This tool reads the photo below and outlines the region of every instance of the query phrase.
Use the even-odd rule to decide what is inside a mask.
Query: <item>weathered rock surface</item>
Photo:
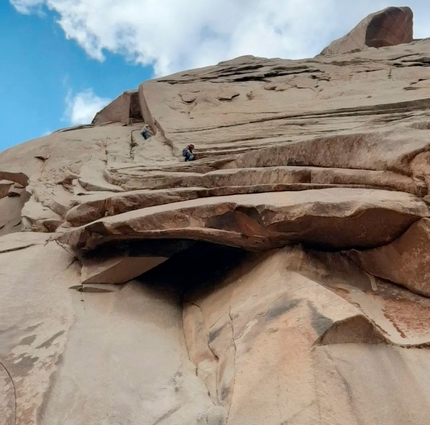
[[[360,22],[353,30],[343,37],[334,41],[322,51],[322,55],[345,53],[362,50],[366,47],[373,47],[378,48],[388,46],[393,46],[404,43],[410,43],[413,39],[413,11],[408,7],[390,7],[370,15]]]
[[[251,250],[265,250],[275,248],[289,243],[306,243],[328,249],[346,249],[356,247],[364,248],[383,245],[398,237],[420,218],[429,215],[429,211],[425,204],[416,197],[400,192],[388,192],[380,190],[346,189],[322,189],[294,192],[283,192],[215,197],[156,206],[117,215],[99,220],[74,231],[67,231],[59,240],[77,249],[90,250],[101,244],[117,239],[134,239],[163,238],[193,239],[239,247]]]
[[[0,278],[0,356],[1,360],[0,375],[6,379],[0,381],[1,423],[9,424],[15,417],[17,424],[53,424],[63,423],[96,425],[107,421],[111,423],[145,423],[194,424],[206,423],[206,413],[213,404],[208,397],[203,383],[197,379],[187,355],[181,321],[181,309],[175,297],[162,290],[155,291],[134,280],[122,289],[107,284],[102,288],[92,285],[85,285],[84,292],[80,291],[79,266],[69,253],[52,241],[45,245],[34,245],[18,251],[3,252],[0,256],[1,273]],[[22,235],[14,242],[15,234],[7,236],[9,244],[22,244]]]
[[[291,61],[248,56],[146,82],[123,94],[96,115],[92,124],[67,128],[0,153],[0,423],[8,425],[108,424],[189,425],[355,425],[366,424],[397,425],[430,423],[430,357],[429,243],[430,131],[430,40],[412,41],[412,14],[408,8],[391,8],[368,17],[344,39],[336,41],[318,58]],[[183,146],[194,143],[197,161],[184,163],[181,156]],[[150,125],[152,136],[145,141],[140,133],[143,123]],[[335,54],[356,49],[360,52]]]
[[[134,120],[139,121],[143,119],[140,111],[138,95],[137,91],[126,91],[102,110],[95,115],[92,124],[95,125],[104,125],[114,122],[120,122],[124,124],[131,124]]]
[[[408,288],[412,291],[426,296],[430,296],[430,259],[429,255],[430,245],[430,221],[427,219],[421,219],[413,225],[400,237],[390,244],[372,250],[362,251],[351,251],[350,257],[365,270],[372,275],[386,279],[404,286]]]
[[[424,372],[430,353],[427,349],[399,348],[416,344],[429,344],[429,327],[422,332],[408,331],[408,324],[429,316],[417,303],[417,311],[403,309],[405,317],[393,319],[390,312],[402,309],[402,303],[414,302],[398,299],[394,286],[378,283],[378,290],[372,293],[369,278],[357,268],[333,254],[322,256],[297,249],[286,249],[251,259],[229,274],[222,285],[199,291],[187,297],[184,312],[184,325],[190,357],[197,366],[197,373],[208,387],[212,400],[228,409],[228,423],[243,425],[253,423],[275,424],[292,423],[298,424],[329,423],[349,424],[370,423],[425,423],[429,416],[420,407],[429,405],[428,385],[420,374]],[[406,388],[417,388],[417,397],[408,397]],[[396,372],[399,363],[406,365],[400,380]]]

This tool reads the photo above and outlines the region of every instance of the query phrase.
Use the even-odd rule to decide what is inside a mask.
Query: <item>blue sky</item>
[[[77,94],[89,91],[102,98],[113,99],[127,89],[134,89],[143,81],[152,77],[153,68],[129,63],[121,56],[108,53],[104,63],[93,59],[74,41],[66,39],[63,32],[54,21],[54,14],[50,13],[42,18],[36,15],[24,15],[17,12],[7,0],[0,2],[0,113],[0,150],[28,140],[42,136],[46,133],[74,124],[71,116],[67,112],[67,100],[72,101]]]
[[[298,58],[314,56],[332,40],[345,34],[368,14],[388,6],[404,6],[403,1],[365,0],[350,2],[343,0],[84,0],[0,0],[0,150],[28,140],[36,138],[63,127],[90,122],[95,113],[125,90],[137,88],[141,82],[154,76],[166,75],[178,71],[212,64],[246,54],[269,57]],[[415,38],[430,36],[430,10],[427,0],[410,0],[409,5],[415,12]]]

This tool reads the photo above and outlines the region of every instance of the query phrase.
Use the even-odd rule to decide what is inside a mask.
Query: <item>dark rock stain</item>
[[[31,336],[29,336],[22,339],[18,344],[19,345],[31,345],[35,340],[37,336],[35,335]]]
[[[30,326],[25,329],[27,332],[31,332],[35,330],[41,325],[42,325],[42,321],[41,323],[39,323],[35,325]]]
[[[15,364],[19,369],[24,368],[27,370],[29,370],[33,368],[33,367],[39,359],[39,357],[36,357],[23,355],[22,354],[21,359],[18,363]]]
[[[49,339],[37,347],[37,349],[45,348],[49,348],[55,340],[56,339],[63,334],[64,334],[65,331],[64,330],[57,333]]]
[[[312,302],[308,302],[309,307],[311,311],[311,322],[312,326],[317,334],[321,335],[328,329],[332,326],[334,322],[329,318],[321,314],[317,309]]]
[[[208,344],[212,343],[221,333],[224,327],[224,326],[221,327],[213,331],[210,331],[208,337]]]
[[[230,388],[226,387],[223,387],[220,394],[221,400],[226,400],[230,393]]]
[[[277,318],[296,307],[303,300],[299,299],[294,299],[283,302],[274,307],[270,308],[268,313],[266,316],[266,320],[272,320]]]

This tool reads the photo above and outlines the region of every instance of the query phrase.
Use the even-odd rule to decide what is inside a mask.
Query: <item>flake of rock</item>
[[[167,260],[165,257],[137,257],[120,256],[116,257],[104,259],[84,259],[81,275],[81,280],[82,284],[96,283],[109,284],[123,284],[143,274]]]

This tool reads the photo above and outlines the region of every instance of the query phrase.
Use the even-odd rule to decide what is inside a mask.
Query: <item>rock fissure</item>
[[[13,395],[14,399],[13,406],[13,414],[12,418],[13,424],[18,425],[17,422],[17,395],[16,386],[13,378],[7,367],[5,366],[3,362],[0,361],[0,365],[6,373],[9,379],[13,389]],[[6,421],[9,418],[5,418]]]
[[[227,412],[227,416],[226,425],[228,425],[229,424],[230,414],[233,402],[234,402],[235,388],[236,383],[237,363],[237,349],[235,331],[234,324],[234,320],[231,311],[231,301],[230,299],[228,312],[229,316],[229,322],[231,327],[232,337],[232,342],[234,349],[234,354],[233,365],[234,369],[233,376],[233,381],[231,391],[231,396],[230,401]]]

